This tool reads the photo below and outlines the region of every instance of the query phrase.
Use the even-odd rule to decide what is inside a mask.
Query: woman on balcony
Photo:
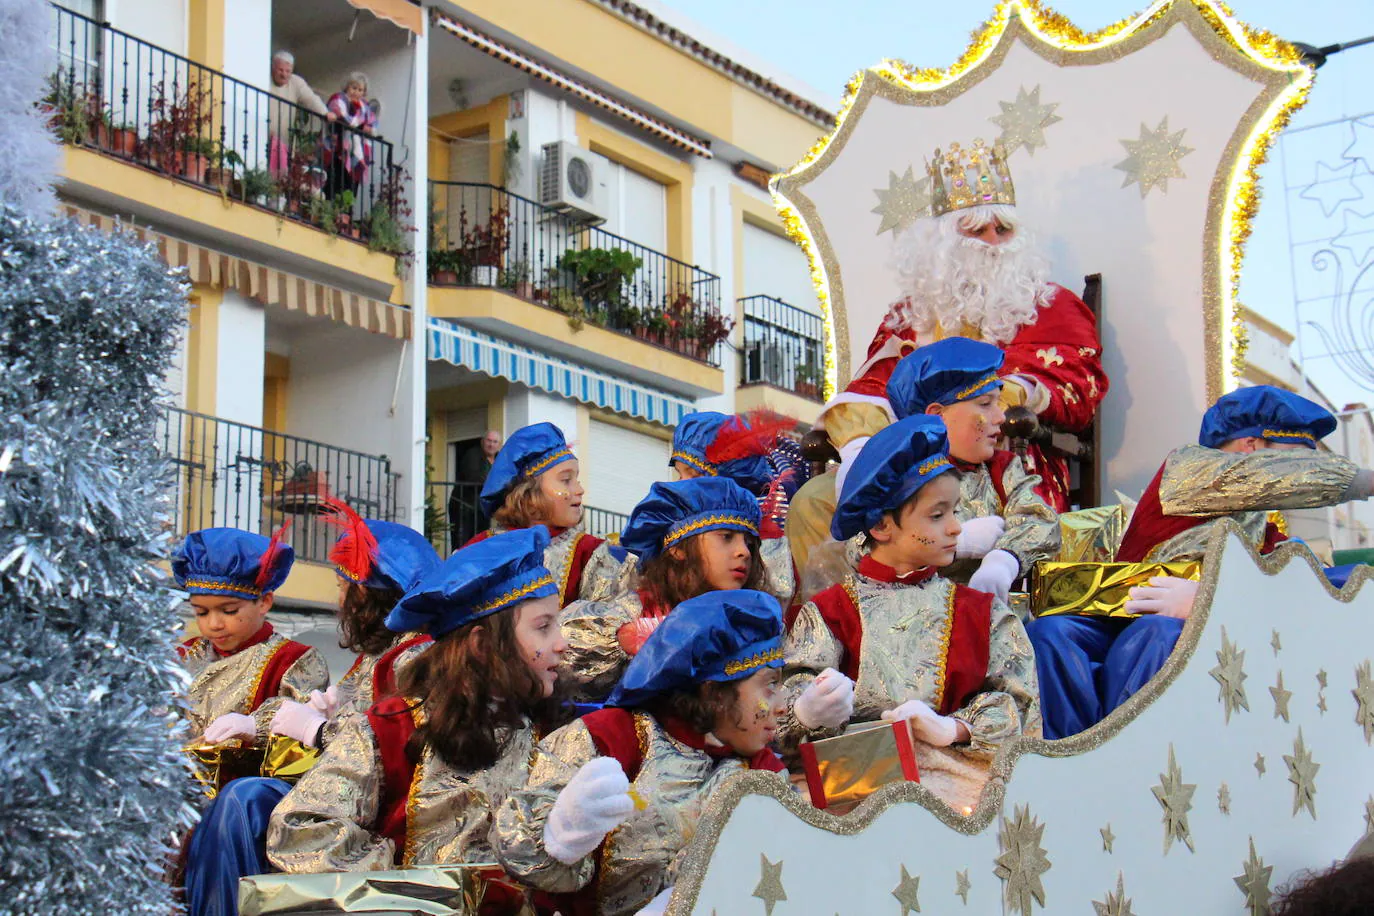
[[[326,194],[332,199],[346,190],[356,195],[358,187],[362,184],[372,160],[372,144],[366,137],[377,136],[377,116],[367,101],[368,79],[364,73],[355,71],[349,75],[342,90],[331,97],[328,104],[328,112],[334,116],[334,127],[331,138],[327,141],[324,153],[327,175]]]

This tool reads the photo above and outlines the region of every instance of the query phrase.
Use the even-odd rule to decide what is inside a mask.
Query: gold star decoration
[[[1374,739],[1374,679],[1371,675],[1371,662],[1367,658],[1356,670],[1356,688],[1351,692],[1357,703],[1355,721],[1362,727],[1367,745]]]
[[[916,179],[913,173],[913,167],[909,166],[901,177],[894,172],[889,172],[889,185],[887,189],[874,189],[873,193],[879,198],[879,205],[870,211],[880,216],[881,222],[876,234],[880,235],[890,230],[901,231],[918,218],[928,213],[931,201],[931,196],[928,177]]]
[[[1019,87],[1014,101],[999,101],[1000,114],[987,120],[1003,129],[995,142],[1003,146],[1008,157],[1023,145],[1032,157],[1036,148],[1047,146],[1044,134],[1045,129],[1063,119],[1053,113],[1059,103],[1040,104],[1040,86],[1036,85],[1028,94],[1024,87]]]
[[[1251,916],[1266,916],[1270,912],[1269,901],[1271,896],[1270,885],[1273,867],[1265,865],[1263,859],[1257,856],[1252,836],[1249,841],[1249,858],[1243,864],[1243,875],[1233,877],[1234,882],[1244,895],[1245,899],[1244,904]]]
[[[771,916],[773,910],[777,902],[784,901],[788,899],[781,881],[781,875],[784,863],[781,859],[776,863],[771,863],[765,855],[761,854],[761,878],[751,896],[761,899],[764,903],[767,916]]]
[[[1266,771],[1266,767],[1264,758],[1262,754],[1257,753],[1254,765],[1255,768],[1259,777],[1263,777]]]
[[[1168,773],[1160,774],[1160,783],[1151,790],[1164,811],[1163,821],[1165,829],[1164,850],[1166,855],[1175,839],[1186,844],[1190,851],[1194,849],[1188,824],[1187,815],[1192,806],[1192,798],[1197,785],[1183,783],[1180,769],[1176,762],[1174,748],[1171,742],[1169,749]]]
[[[1270,644],[1276,658],[1282,649],[1280,635],[1277,629],[1273,629]]]
[[[1321,690],[1326,690],[1328,678],[1327,672],[1323,669],[1319,669],[1316,675],[1316,679]]]
[[[1122,189],[1133,183],[1138,184],[1142,200],[1157,185],[1165,195],[1168,190],[1167,182],[1171,178],[1182,179],[1187,177],[1179,165],[1179,160],[1194,151],[1181,143],[1186,130],[1169,133],[1167,114],[1153,131],[1141,123],[1139,138],[1135,140],[1123,139],[1118,140],[1128,153],[1127,158],[1113,167],[1126,173]]]
[[[920,876],[911,876],[903,863],[901,867],[901,879],[899,885],[892,891],[892,895],[898,900],[902,907],[901,916],[907,916],[908,912],[921,912],[918,897],[918,892]]]
[[[1104,852],[1111,854],[1113,850],[1113,845],[1115,837],[1111,829],[1110,822],[1104,827],[1099,830],[1102,840],[1103,848]]]
[[[1277,681],[1275,686],[1269,688],[1274,704],[1274,718],[1281,718],[1286,722],[1290,721],[1289,704],[1292,692],[1284,688],[1282,671],[1280,669],[1277,674]]]
[[[1320,767],[1312,758],[1306,746],[1300,729],[1294,743],[1294,754],[1282,756],[1289,770],[1288,780],[1294,785],[1293,817],[1297,815],[1302,808],[1306,808],[1315,821],[1315,777]]]
[[[1119,871],[1116,889],[1108,892],[1104,901],[1092,901],[1096,916],[1135,916],[1131,906],[1132,901],[1124,895],[1124,874]]]
[[[1222,815],[1230,815],[1230,809],[1231,797],[1229,787],[1226,783],[1222,783],[1218,790],[1218,809]]]
[[[1327,711],[1327,705],[1324,693],[1319,692],[1317,707],[1320,713],[1324,715]]]
[[[1034,903],[1046,906],[1046,892],[1040,877],[1052,866],[1041,843],[1045,826],[1031,816],[1028,805],[1017,805],[1012,820],[1002,816],[998,839],[1002,853],[996,860],[995,874],[1004,882],[1005,899],[1009,909],[1025,916],[1031,916]]]
[[[956,873],[955,879],[956,883],[955,894],[960,897],[964,905],[967,906],[968,895],[971,889],[971,883],[968,874],[968,870],[966,869]]]
[[[1218,664],[1208,672],[1219,684],[1219,700],[1225,709],[1225,720],[1228,724],[1232,712],[1238,709],[1249,710],[1248,702],[1242,682],[1248,677],[1244,671],[1244,650],[1239,650],[1228,638],[1224,625],[1221,629],[1222,648],[1216,654]]]

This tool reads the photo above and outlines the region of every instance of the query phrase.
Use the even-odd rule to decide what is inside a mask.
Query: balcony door
[[[663,303],[649,301],[651,290],[662,291],[663,279],[646,276],[652,258],[646,257],[632,246],[640,246],[659,253],[667,253],[667,193],[664,185],[606,157],[594,154],[605,190],[604,202],[607,221],[601,228],[634,243],[629,249],[645,262],[634,282],[630,302],[637,306],[657,306]]]

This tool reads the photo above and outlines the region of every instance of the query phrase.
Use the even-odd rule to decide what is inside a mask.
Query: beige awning
[[[420,6],[407,0],[346,0],[350,5],[358,9],[366,10],[378,17],[391,22],[418,35],[422,35],[424,21],[423,12]]]
[[[121,222],[115,218],[65,204],[62,211],[82,223],[113,232],[117,226],[141,241],[156,244],[163,259],[171,267],[185,267],[192,283],[219,289],[231,289],[266,306],[278,307],[340,322],[364,330],[403,340],[411,337],[411,314],[408,308],[342,290],[332,286],[175,238],[145,227]]]

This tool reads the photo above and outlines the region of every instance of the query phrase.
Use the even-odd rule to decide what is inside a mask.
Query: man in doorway
[[[458,458],[456,484],[451,492],[448,504],[448,514],[452,539],[451,549],[456,550],[478,533],[489,528],[490,520],[481,510],[478,498],[494,460],[502,445],[504,439],[499,431],[487,430],[478,444],[468,447]]]

